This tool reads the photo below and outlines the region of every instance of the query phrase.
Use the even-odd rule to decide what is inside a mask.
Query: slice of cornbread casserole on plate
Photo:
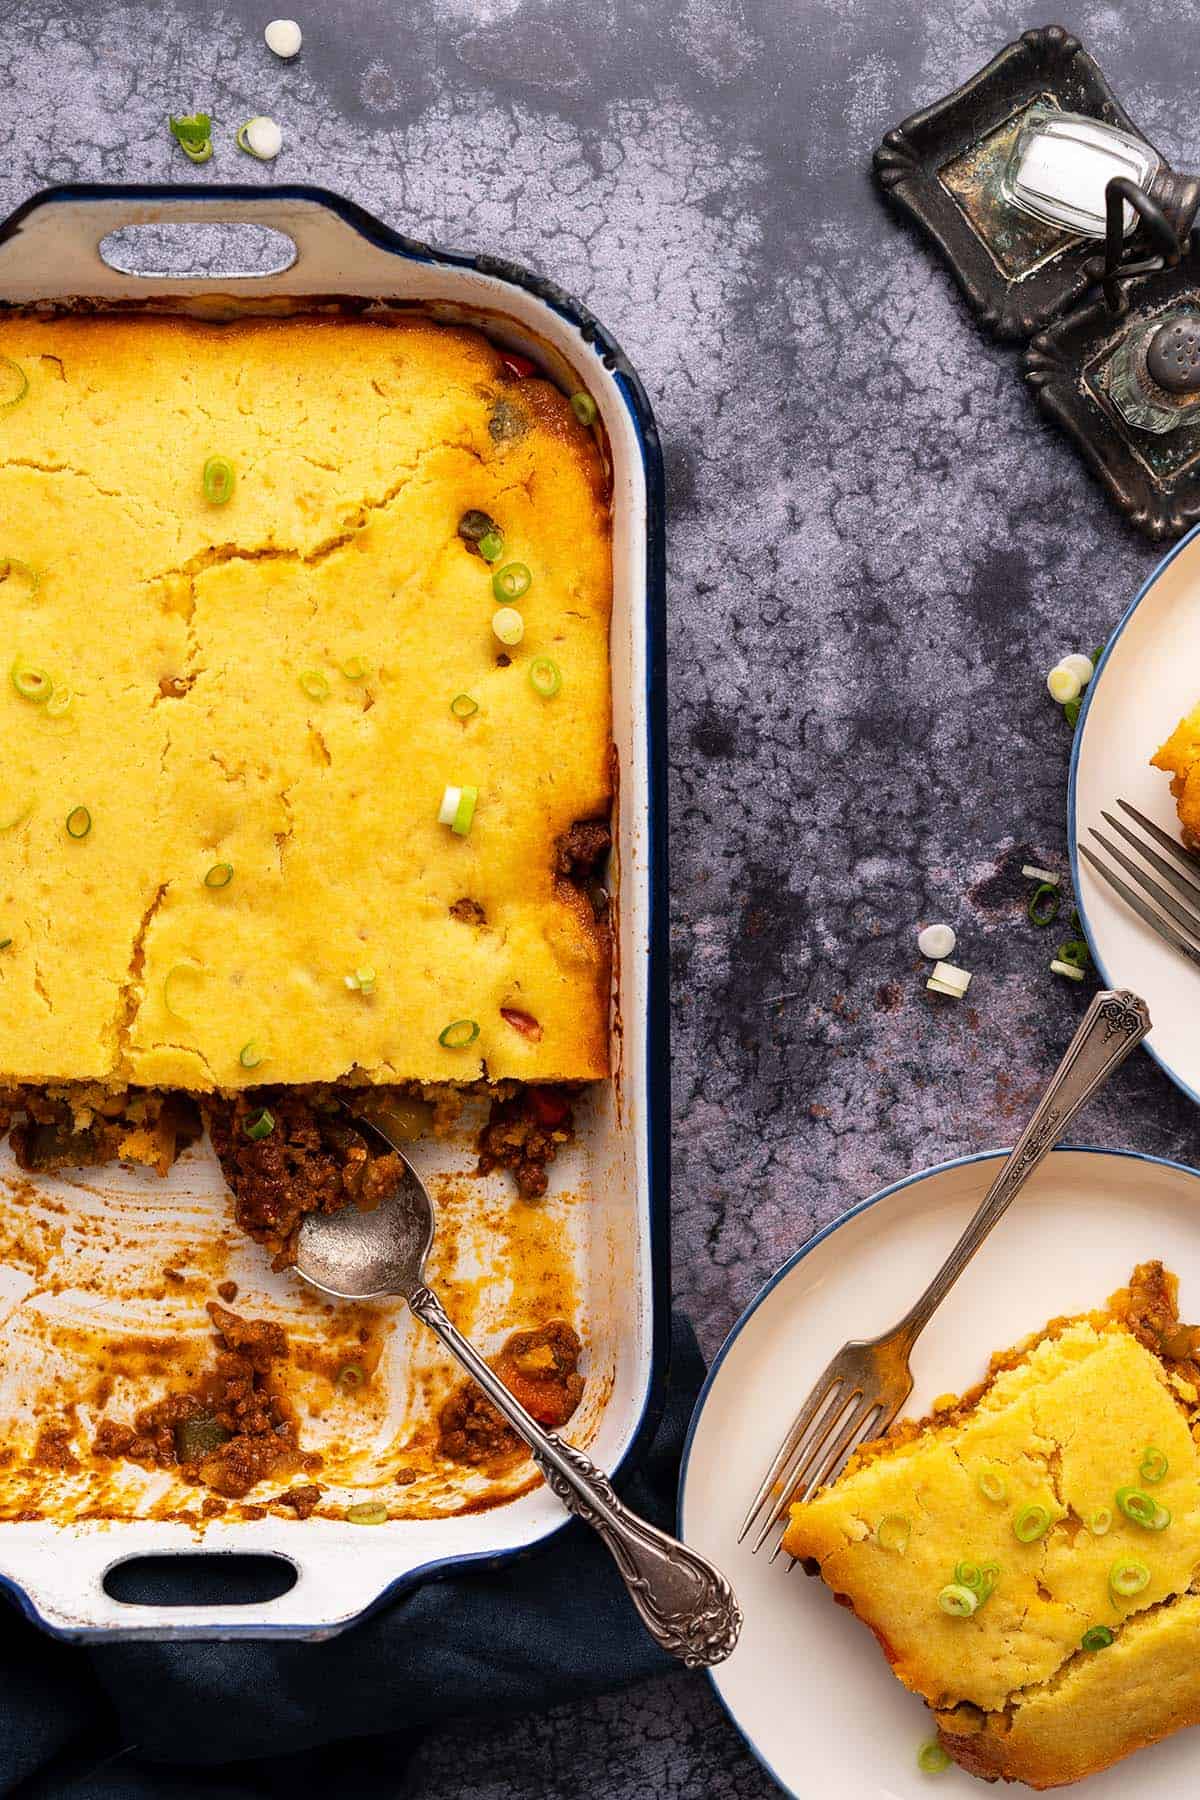
[[[1153,1263],[1142,1265],[1104,1311],[1051,1322],[1041,1334],[995,1357],[981,1386],[862,1449],[839,1480],[792,1510],[783,1548],[819,1572],[838,1598],[874,1631],[898,1678],[932,1707],[944,1748],[968,1771],[1044,1789],[1078,1780],[1200,1718],[1200,1429],[1200,1333],[1178,1323],[1175,1278]]]

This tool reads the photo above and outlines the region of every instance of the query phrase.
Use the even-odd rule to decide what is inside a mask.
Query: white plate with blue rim
[[[1101,816],[1123,798],[1178,840],[1179,824],[1168,775],[1151,767],[1149,758],[1200,700],[1200,527],[1193,528],[1150,575],[1111,637],[1087,691],[1075,736],[1068,795],[1069,854],[1077,907],[1103,985],[1130,989],[1146,1000],[1154,1023],[1145,1045],[1176,1085],[1200,1103],[1200,971],[1159,937],[1079,855],[1080,842],[1105,857],[1089,834],[1093,826],[1111,840],[1115,835]]]
[[[746,1619],[734,1656],[710,1674],[716,1693],[753,1752],[785,1792],[804,1800],[900,1800],[984,1793],[979,1781],[953,1766],[935,1777],[920,1771],[917,1753],[935,1734],[925,1705],[896,1681],[870,1631],[836,1603],[824,1584],[736,1541],[747,1507],[792,1418],[830,1357],[847,1338],[883,1332],[900,1318],[943,1259],[993,1179],[1003,1151],[944,1164],[883,1190],[817,1235],[770,1280],[740,1319],[716,1358],[696,1406],[684,1453],[679,1508],[680,1535],[715,1560],[732,1582]],[[921,1415],[939,1394],[963,1391],[984,1375],[990,1353],[1016,1343],[1054,1317],[1100,1306],[1139,1262],[1158,1258],[1179,1275],[1181,1313],[1200,1319],[1200,1171],[1132,1152],[1064,1149],[1055,1151],[1029,1181],[923,1333],[914,1352],[911,1412]],[[1086,1800],[1127,1800],[1131,1791],[1195,1792],[1200,1781],[1200,1730],[1185,1731],[1071,1788]]]

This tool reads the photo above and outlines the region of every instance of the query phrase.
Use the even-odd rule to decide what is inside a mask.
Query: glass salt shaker
[[[1008,203],[1029,216],[1077,235],[1102,239],[1106,233],[1106,187],[1112,179],[1123,176],[1164,204],[1167,196],[1157,191],[1177,179],[1155,150],[1139,138],[1096,119],[1037,104],[1031,107],[1022,125],[1001,180],[1001,192]],[[1133,208],[1126,204],[1124,224],[1127,237],[1139,222]]]

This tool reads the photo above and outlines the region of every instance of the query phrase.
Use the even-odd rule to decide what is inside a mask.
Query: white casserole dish
[[[0,226],[0,306],[156,308],[221,317],[334,305],[402,305],[442,320],[477,325],[503,346],[532,356],[569,391],[586,387],[599,406],[612,462],[614,594],[611,646],[618,781],[615,807],[613,1081],[581,1112],[579,1138],[563,1177],[581,1198],[567,1222],[576,1267],[589,1380],[583,1408],[568,1431],[606,1470],[618,1469],[657,1421],[668,1340],[667,1227],[668,1175],[662,479],[657,437],[645,393],[614,342],[586,312],[550,285],[506,263],[439,252],[398,236],[354,205],[309,188],[72,187],[41,193]],[[340,1630],[397,1588],[471,1560],[502,1560],[546,1539],[566,1522],[559,1504],[541,1486],[502,1506],[361,1528],[331,1518],[212,1521],[203,1529],[170,1518],[0,1522],[0,1579],[27,1614],[50,1631],[70,1637],[321,1637]],[[81,1282],[47,1298],[21,1269],[0,1264],[0,1400],[9,1419],[20,1415],[27,1362],[41,1353],[40,1329],[53,1314],[134,1323],[123,1287],[143,1256],[160,1269],[171,1248],[228,1224],[228,1201],[210,1151],[186,1154],[167,1180],[117,1167],[40,1180],[38,1200],[21,1202],[35,1225],[42,1198],[60,1223],[57,1275],[86,1267],[98,1287]],[[100,255],[100,242],[120,227],[218,224],[262,225],[285,234],[296,249],[290,266],[269,276],[123,274]],[[296,1572],[295,1584],[275,1599],[236,1605],[159,1607],[115,1599],[104,1587],[108,1573],[131,1558],[247,1554],[280,1558]],[[286,1314],[298,1283],[266,1274],[262,1254],[247,1244],[237,1269]],[[417,1146],[423,1170],[470,1166],[467,1144]],[[389,1348],[398,1370],[407,1368],[419,1327],[398,1321]],[[0,1178],[15,1205],[14,1165],[7,1147],[0,1154]],[[118,1218],[127,1234],[120,1257],[103,1256]]]

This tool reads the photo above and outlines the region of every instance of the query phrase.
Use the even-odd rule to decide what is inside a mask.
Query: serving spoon
[[[404,1177],[373,1211],[349,1207],[335,1213],[308,1213],[297,1237],[296,1270],[310,1285],[335,1298],[365,1300],[401,1295],[417,1319],[430,1328],[526,1444],[548,1487],[572,1515],[594,1528],[611,1553],[643,1622],[659,1644],[689,1667],[714,1666],[729,1657],[737,1642],[743,1617],[731,1587],[717,1568],[689,1547],[636,1515],[617,1495],[608,1479],[581,1450],[542,1428],[453,1322],[425,1279],[425,1265],[436,1233],[433,1200],[399,1147],[377,1123],[355,1117],[356,1129],[381,1139],[403,1163]]]

